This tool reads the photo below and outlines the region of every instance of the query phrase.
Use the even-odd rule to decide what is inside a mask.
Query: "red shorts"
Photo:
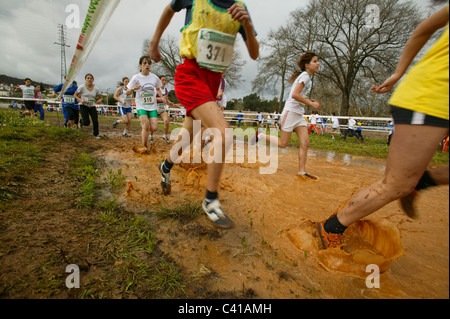
[[[193,109],[208,102],[215,102],[221,81],[222,77],[222,73],[215,72],[205,69],[200,68],[196,60],[185,59],[183,64],[180,64],[177,68],[174,79],[175,79],[175,93],[180,103],[186,108],[187,116],[192,116],[190,113]]]

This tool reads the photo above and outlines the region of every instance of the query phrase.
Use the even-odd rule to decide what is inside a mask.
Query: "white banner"
[[[113,13],[120,1],[121,0],[91,0],[88,10],[77,45],[64,85],[60,93],[59,97],[61,97],[76,77],[84,64]]]

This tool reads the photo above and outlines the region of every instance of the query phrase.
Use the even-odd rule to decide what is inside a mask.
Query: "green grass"
[[[45,122],[29,117],[19,118],[19,112],[7,111],[0,111],[0,179],[2,182],[0,186],[0,202],[13,199],[20,195],[20,191],[18,184],[31,179],[31,167],[45,165],[48,161],[48,155],[53,152],[61,152],[59,142],[66,142],[75,143],[84,137],[79,132],[62,128],[56,127]]]

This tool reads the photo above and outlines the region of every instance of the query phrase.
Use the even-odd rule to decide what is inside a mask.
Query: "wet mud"
[[[347,201],[355,191],[376,181],[383,175],[384,161],[361,158],[344,157],[310,150],[307,164],[308,172],[318,177],[317,181],[307,180],[297,177],[297,149],[286,149],[279,152],[277,174],[260,175],[261,163],[227,163],[223,171],[219,195],[223,208],[236,224],[232,230],[221,230],[214,228],[205,215],[201,213],[195,220],[186,222],[169,218],[159,218],[158,223],[161,248],[183,267],[189,276],[202,282],[209,292],[239,291],[252,298],[449,298],[449,218],[448,185],[425,191],[419,196],[417,206],[420,216],[413,221],[402,212],[397,202],[391,203],[365,219],[351,226],[346,233],[345,245],[338,249],[322,249],[316,230],[317,223],[328,217]],[[163,197],[160,187],[161,179],[158,166],[171,149],[159,136],[155,136],[156,142],[150,150],[139,149],[139,138],[119,140],[95,154],[105,162],[108,169],[120,169],[127,178],[126,187],[117,200],[125,209],[143,215],[149,215],[154,207],[177,207],[186,202],[198,203],[204,198],[206,179],[206,165],[185,163],[174,166],[172,173],[172,194]],[[380,288],[366,287],[367,266],[375,263],[380,268]],[[193,154],[184,154],[187,159]]]

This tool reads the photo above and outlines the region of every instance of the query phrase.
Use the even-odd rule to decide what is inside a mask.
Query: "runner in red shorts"
[[[148,55],[157,63],[162,59],[158,48],[161,37],[175,13],[187,9],[186,24],[182,31],[182,38],[180,44],[180,56],[184,59],[184,63],[178,66],[175,76],[175,92],[180,103],[186,108],[187,112],[183,127],[190,134],[189,143],[192,143],[193,137],[194,120],[199,120],[204,128],[218,129],[223,138],[214,139],[214,150],[222,148],[222,159],[208,164],[207,188],[206,195],[202,207],[209,218],[217,227],[226,229],[233,227],[233,221],[222,209],[218,197],[220,178],[227,149],[230,145],[225,144],[225,130],[229,126],[217,105],[216,99],[222,75],[231,63],[237,33],[241,33],[246,44],[250,57],[255,60],[259,57],[259,46],[253,26],[246,7],[241,1],[221,0],[174,0],[164,9],[148,51]],[[160,166],[163,193],[167,195],[171,193],[170,171],[174,164],[179,160],[185,139],[180,135],[167,158]]]

